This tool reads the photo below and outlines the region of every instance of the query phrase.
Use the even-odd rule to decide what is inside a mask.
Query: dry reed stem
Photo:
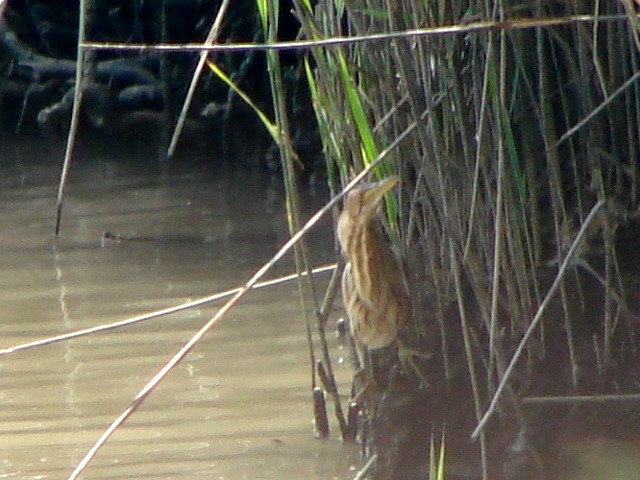
[[[640,71],[638,71],[628,79],[608,97],[586,115],[575,125],[566,131],[555,143],[552,147],[556,148],[562,144],[577,132],[613,102],[617,97],[623,93],[632,85],[640,79]]]
[[[388,33],[377,33],[344,37],[329,38],[321,40],[298,40],[282,42],[264,43],[242,43],[206,46],[200,43],[170,44],[161,44],[151,45],[147,44],[107,42],[85,42],[80,46],[94,50],[127,51],[196,52],[202,51],[215,52],[282,51],[296,51],[321,47],[333,47],[372,42],[385,42],[405,38],[422,37],[426,38],[505,30],[526,30],[538,28],[587,23],[600,22],[623,22],[629,20],[626,15],[605,15],[598,17],[591,15],[572,15],[564,17],[514,19],[503,22],[488,21],[480,22],[472,22],[467,24],[425,28],[408,29],[404,31]]]
[[[600,209],[604,207],[605,201],[599,201],[592,209],[583,224],[561,265],[552,285],[547,293],[536,314],[515,351],[485,414],[470,437],[476,438],[482,430],[494,412],[498,402],[521,355],[523,350],[536,327],[540,321],[550,301],[555,295],[574,256],[581,244],[591,223],[596,217]]]
[[[640,394],[605,394],[601,395],[578,395],[556,396],[528,397],[522,397],[522,404],[525,405],[569,404],[571,406],[578,404],[589,403],[620,402],[625,402],[629,401],[634,402],[640,402]]]
[[[200,52],[200,57],[194,72],[180,113],[173,133],[170,142],[166,155],[168,159],[173,157],[181,133],[199,80],[207,60],[208,52]],[[222,25],[225,16],[230,2],[230,0],[224,0],[219,8],[213,24],[204,42],[205,45],[210,45],[217,41]]]
[[[364,480],[371,469],[373,468],[378,457],[377,454],[372,454],[374,455],[370,456],[365,464],[357,473],[353,480]]]
[[[450,245],[450,254],[458,306],[467,364],[467,370],[469,374],[473,395],[474,406],[476,421],[480,422],[482,418],[482,406],[483,402],[478,381],[476,372],[475,359],[471,342],[472,333],[467,318],[464,296],[462,289],[460,277],[460,269],[457,263],[457,256],[453,245]],[[483,480],[488,480],[489,476],[488,469],[488,454],[486,432],[480,431],[480,446]]]
[[[323,363],[321,364],[325,370],[327,375],[327,380],[324,385],[331,396],[334,406],[334,410],[340,429],[343,439],[347,436],[348,425],[342,410],[341,400],[338,392],[332,365],[328,344],[326,340],[326,324],[331,311],[340,286],[340,282],[345,263],[342,259],[338,264],[333,272],[320,309],[316,315],[319,340],[323,358]]]
[[[138,315],[119,321],[100,325],[67,333],[45,338],[34,341],[0,349],[0,356],[2,356],[37,347],[56,343],[123,327],[130,326],[145,321],[176,313],[182,311],[215,302],[238,293],[241,289],[241,286],[233,289],[217,293],[171,307]],[[297,279],[299,274],[293,274],[271,280],[256,283],[251,289],[260,289],[274,286]],[[318,274],[336,270],[336,264],[323,266],[314,268],[311,273]],[[307,275],[306,271],[300,275]]]
[[[85,47],[84,45],[86,37],[87,3],[92,0],[80,0],[78,35],[74,99],[69,132],[67,138],[64,161],[57,193],[54,233],[55,238],[59,235],[60,229],[63,206],[64,193],[71,165],[73,148],[75,143],[77,130],[79,125],[80,109],[82,97],[82,82],[84,70]]]

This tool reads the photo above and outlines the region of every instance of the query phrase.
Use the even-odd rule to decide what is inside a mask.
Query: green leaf
[[[277,125],[269,119],[263,111],[259,109],[247,94],[238,86],[234,83],[232,79],[213,62],[207,59],[207,64],[212,71],[244,100],[246,104],[252,108],[259,118],[273,139],[278,144],[280,144],[280,133]]]
[[[313,13],[313,9],[310,0],[299,0],[300,3],[307,9],[309,13]]]
[[[438,461],[436,466],[436,449],[432,432],[430,443],[429,462],[429,480],[445,480],[445,467],[444,463],[445,459],[445,430],[443,429],[440,447],[438,454]]]
[[[344,86],[352,116],[355,122],[360,139],[360,146],[364,165],[370,165],[379,155],[379,149],[375,141],[372,128],[370,127],[369,122],[360,98],[358,90],[354,81],[350,74],[349,68],[342,52],[338,51],[338,61]],[[393,230],[397,232],[397,218],[398,206],[395,199],[392,195],[386,194],[386,208],[387,218]],[[378,179],[387,178],[392,172],[384,169],[384,163],[375,169],[375,174]]]
[[[369,165],[378,155],[379,151],[374,139],[372,129],[371,129],[356,87],[355,83],[351,75],[343,54],[340,50],[338,53],[338,59],[345,90],[352,115],[355,122],[360,137],[363,154],[363,160],[365,165]]]
[[[267,5],[268,0],[256,0],[256,4],[258,8],[260,18],[265,38],[267,37],[268,28],[269,24],[268,19],[268,3]]]
[[[430,441],[429,458],[429,480],[437,480],[436,470],[435,463],[435,447],[433,435],[433,430],[432,432]]]
[[[445,467],[444,463],[445,459],[445,429],[443,428],[439,455],[439,459],[437,473],[437,480],[445,480]]]
[[[305,58],[304,64],[306,76],[308,83],[315,114],[320,134],[325,152],[330,151],[332,156],[326,155],[325,162],[329,183],[333,185],[336,179],[335,165],[337,164],[341,175],[346,179],[348,176],[348,169],[346,161],[341,150],[338,146],[335,137],[328,124],[326,115],[329,110],[329,106],[323,103],[313,71],[309,62],[308,58]]]

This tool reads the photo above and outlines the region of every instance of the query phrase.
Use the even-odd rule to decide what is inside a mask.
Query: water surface
[[[73,168],[65,204],[62,235],[54,249],[51,237],[60,157],[31,145],[13,150],[0,146],[0,210],[4,226],[0,231],[0,348],[117,320],[241,285],[287,238],[281,189],[267,178],[247,172],[190,165],[176,166],[168,175],[160,175],[154,163],[139,159],[120,159],[96,152],[79,156]],[[81,478],[262,479],[302,478],[309,479],[351,478],[360,461],[354,448],[345,447],[335,433],[327,442],[313,439],[308,353],[295,283],[253,292],[194,349],[103,448]],[[65,478],[110,422],[129,404],[135,394],[216,310],[207,306],[120,329],[0,357],[2,385],[0,392],[0,478]],[[316,263],[333,260],[331,235],[326,225],[311,238]],[[100,244],[105,230],[147,238],[142,241]],[[338,365],[338,373],[346,380],[349,368]],[[307,198],[308,209],[318,205],[321,199]],[[290,259],[277,272],[291,271]],[[322,286],[329,278],[317,279]]]

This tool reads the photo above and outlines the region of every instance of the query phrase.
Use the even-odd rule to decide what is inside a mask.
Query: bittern
[[[393,176],[377,182],[362,184],[349,192],[346,196],[343,209],[339,217],[337,229],[338,238],[347,261],[342,279],[342,294],[346,311],[350,319],[351,330],[355,341],[371,349],[380,349],[391,345],[396,339],[400,325],[407,322],[410,314],[409,296],[404,271],[383,232],[381,222],[377,217],[384,195],[398,183],[398,178]],[[360,363],[363,368],[363,353],[358,349]]]

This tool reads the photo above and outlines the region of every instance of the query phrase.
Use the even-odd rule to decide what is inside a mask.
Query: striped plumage
[[[409,314],[409,304],[405,278],[397,259],[384,235],[379,221],[376,216],[385,193],[395,186],[398,181],[397,177],[390,177],[379,182],[360,185],[348,193],[343,210],[339,218],[337,231],[339,240],[348,262],[343,273],[342,284],[343,301],[350,320],[353,335],[356,340],[371,349],[383,348],[394,342],[400,325],[405,322]]]

